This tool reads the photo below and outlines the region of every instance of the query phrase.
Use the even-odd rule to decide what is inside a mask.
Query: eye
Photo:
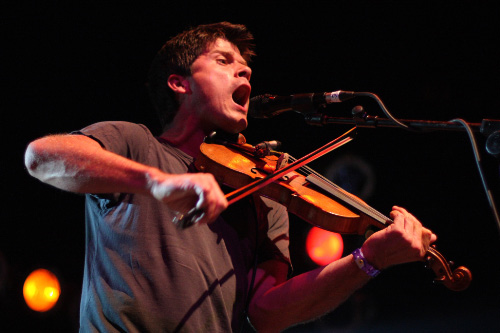
[[[222,65],[226,65],[228,64],[228,60],[225,58],[218,58],[217,57],[216,62]]]

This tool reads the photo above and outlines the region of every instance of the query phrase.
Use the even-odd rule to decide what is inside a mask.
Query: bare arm
[[[79,193],[114,193],[118,192],[143,194],[152,196],[168,205],[173,210],[185,213],[194,207],[205,209],[205,213],[198,222],[210,222],[218,216],[222,210],[227,207],[227,203],[214,178],[208,174],[187,174],[177,175],[164,173],[158,169],[138,163],[104,149],[94,140],[82,135],[52,135],[33,141],[28,147],[25,154],[25,163],[29,173],[36,178],[43,182],[64,190]]]
[[[259,332],[278,332],[294,324],[311,320],[335,309],[357,290],[369,281],[369,277],[364,271],[360,270],[354,261],[351,254],[328,265],[297,276],[286,281],[287,265],[276,261],[269,261],[261,264],[257,272],[256,285],[249,310],[249,316],[253,324]],[[436,240],[436,236],[426,229],[410,214],[401,208],[395,207],[391,215],[394,219],[395,223],[390,227],[373,234],[363,245],[362,249],[368,262],[380,269],[384,269],[392,265],[419,260],[423,258],[430,244]]]

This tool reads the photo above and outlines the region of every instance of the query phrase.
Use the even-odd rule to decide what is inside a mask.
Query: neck
[[[165,140],[175,147],[181,150],[191,156],[196,157],[199,153],[200,146],[207,134],[202,128],[197,118],[187,116],[189,117],[175,117],[172,123],[160,137]]]

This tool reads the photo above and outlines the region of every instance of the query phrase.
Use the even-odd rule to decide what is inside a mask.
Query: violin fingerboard
[[[349,205],[372,218],[383,224],[387,224],[387,222],[392,220],[368,205],[358,198],[327,179],[316,174],[312,173],[306,177],[306,180],[315,185],[334,196],[338,199]]]

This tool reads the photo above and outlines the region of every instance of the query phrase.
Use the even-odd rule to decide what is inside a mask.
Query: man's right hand
[[[173,175],[175,174],[166,174],[158,170],[149,172],[147,176],[148,180],[148,187],[152,196],[166,204],[171,209],[182,214],[185,214],[194,209],[204,212],[196,218],[195,223],[212,223],[229,204],[214,177],[210,174],[203,173],[185,174]]]

